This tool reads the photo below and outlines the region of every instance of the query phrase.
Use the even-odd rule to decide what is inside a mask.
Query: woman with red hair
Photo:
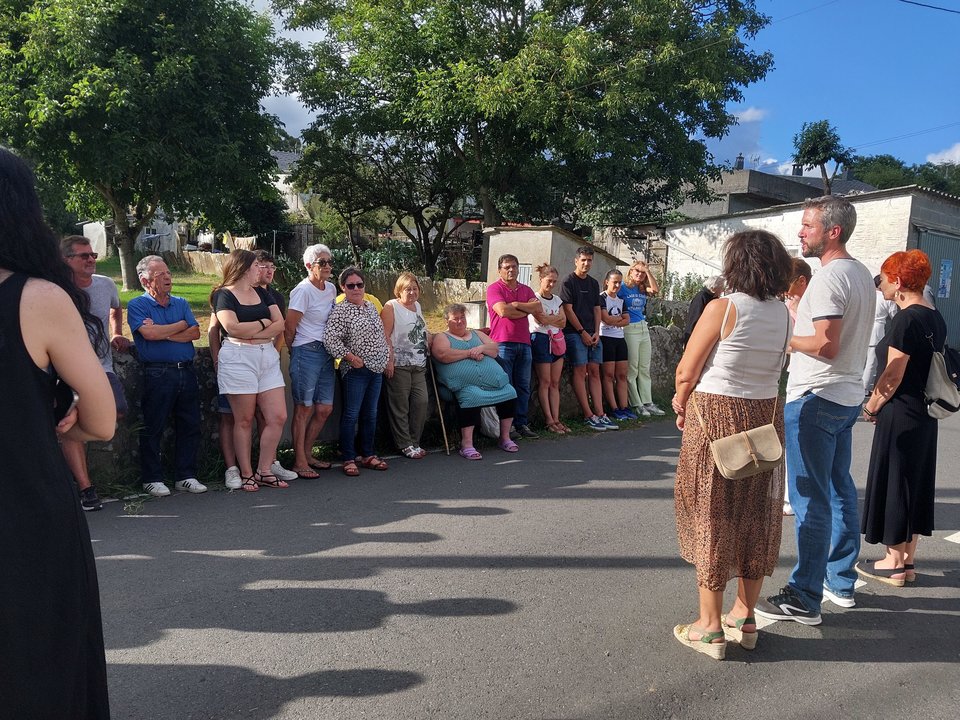
[[[948,332],[941,314],[923,298],[923,289],[931,274],[931,266],[927,255],[918,249],[894,253],[882,264],[880,289],[885,299],[894,301],[900,309],[891,322],[888,332],[876,348],[879,374],[875,387],[863,409],[866,420],[876,424],[869,467],[861,529],[867,543],[887,545],[885,557],[872,563],[860,561],[856,568],[861,576],[899,587],[915,579],[915,554],[920,534],[930,536],[934,528],[934,503],[938,422],[927,414],[924,392],[933,351],[943,347]]]

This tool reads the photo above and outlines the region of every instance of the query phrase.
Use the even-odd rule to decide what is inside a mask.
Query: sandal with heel
[[[745,632],[741,629],[745,625],[756,625],[755,617],[751,616],[735,620],[733,625],[728,625],[728,616],[724,615],[720,617],[726,639],[738,643],[741,647],[747,650],[751,650],[755,649],[758,638],[758,634],[757,630],[750,632]]]
[[[692,625],[677,625],[674,629],[674,635],[679,642],[707,656],[717,660],[724,660],[727,642],[723,630],[712,632],[706,632]],[[702,635],[699,639],[690,639],[689,634],[692,629]],[[723,641],[719,643],[713,641],[718,639]]]

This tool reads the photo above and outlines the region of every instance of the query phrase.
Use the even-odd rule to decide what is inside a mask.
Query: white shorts
[[[280,355],[272,343],[266,343],[258,345],[246,344],[238,344],[225,339],[219,354],[217,372],[219,392],[226,395],[257,394],[280,387],[284,387],[285,383],[280,366]]]

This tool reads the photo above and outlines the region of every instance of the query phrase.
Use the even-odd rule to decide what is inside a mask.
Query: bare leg
[[[559,385],[562,374],[564,360],[561,359],[551,364],[550,368],[549,389],[549,394],[550,412],[555,421],[562,424],[560,418],[560,398]]]
[[[317,404],[314,405],[312,414],[306,427],[304,449],[307,462],[313,457],[313,447],[317,437],[320,433],[331,414],[333,409],[333,405]]]
[[[738,582],[738,589],[736,601],[727,615],[728,625],[733,626],[734,621],[754,616],[754,609],[762,590],[763,579],[748,579],[740,578]],[[756,624],[742,624],[741,630],[748,633],[756,632]]]
[[[589,387],[590,398],[593,404],[593,415],[602,416],[605,414],[603,407],[601,382],[600,377],[600,368],[598,363],[588,363],[586,367],[587,380]]]
[[[614,386],[616,367],[616,362],[602,362],[602,384],[604,395],[609,406],[615,408],[621,407],[616,402]]]
[[[234,447],[242,478],[252,477],[253,473],[251,456],[252,450],[252,426],[257,397],[255,394],[236,394],[227,396],[234,416]]]
[[[460,429],[461,439],[461,448],[471,448],[475,446],[473,444],[474,440],[474,426],[468,426]],[[508,433],[509,435],[509,428]]]
[[[613,406],[619,409],[627,408],[629,400],[628,395],[627,373],[628,371],[628,361],[616,361],[615,366],[616,392],[616,404]]]
[[[500,435],[499,440],[501,444],[505,443],[510,441],[510,430],[512,425],[513,419],[512,417],[508,418],[500,418]]]
[[[61,437],[61,447],[66,463],[76,482],[78,489],[82,491],[91,486],[86,459],[86,446],[84,442]]]
[[[691,630],[690,635],[691,640],[699,639],[703,633],[717,632],[721,630],[720,616],[722,611],[723,591],[712,591],[698,585],[699,596],[700,616],[694,624],[697,630]],[[717,641],[722,642],[722,637]]]
[[[223,459],[227,467],[238,466],[236,454],[234,446],[233,429],[234,424],[232,413],[220,413],[219,422],[219,442]]]
[[[588,419],[593,416],[588,399],[586,384],[587,371],[588,365],[574,367],[573,372],[573,386],[576,398],[584,417]]]
[[[262,475],[271,473],[271,466],[276,458],[276,451],[287,415],[284,388],[275,388],[260,394],[257,399],[260,419],[260,451],[258,465],[258,472]]]
[[[304,470],[308,468],[308,457],[306,447],[306,439],[307,426],[313,411],[313,407],[299,404],[295,404],[291,430],[293,447],[295,452],[295,458],[293,467],[300,470]]]
[[[535,363],[534,366],[538,382],[538,395],[546,426],[551,426],[557,421],[557,417],[554,413],[551,403],[551,365],[544,363]]]

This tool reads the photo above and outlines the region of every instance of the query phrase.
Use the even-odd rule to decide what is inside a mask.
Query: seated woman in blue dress
[[[461,433],[461,456],[469,460],[480,460],[483,456],[474,448],[474,429],[480,419],[480,408],[495,405],[499,420],[499,447],[506,452],[517,452],[519,448],[510,438],[509,433],[515,412],[516,392],[496,359],[499,345],[483,333],[467,327],[465,305],[452,304],[443,309],[448,331],[434,335],[431,350],[435,361],[437,378],[456,398],[458,423]]]

